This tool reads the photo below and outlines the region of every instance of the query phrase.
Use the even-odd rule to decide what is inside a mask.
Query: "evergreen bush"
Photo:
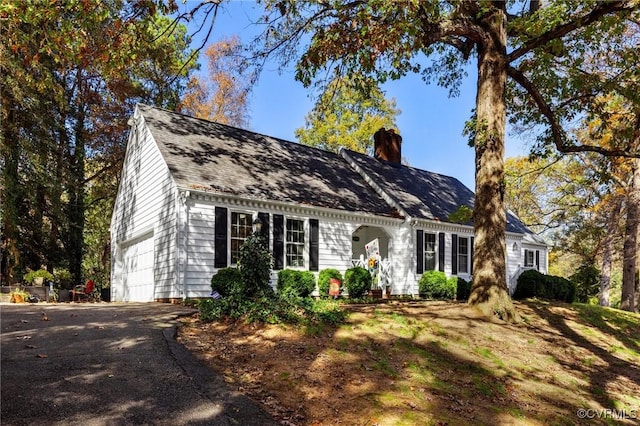
[[[472,284],[471,282],[457,276],[456,283],[456,300],[463,301],[467,301],[469,298],[471,292],[471,288]]]
[[[451,279],[447,279],[445,273],[441,271],[427,271],[423,273],[419,283],[419,295],[423,298],[441,300],[453,300],[456,294],[456,277],[452,277]]]
[[[212,276],[211,281],[211,285],[212,291],[216,291],[222,296],[229,296],[233,294],[237,294],[243,292],[242,277],[239,270],[233,267],[218,269],[217,273]]]
[[[238,260],[238,267],[242,280],[243,292],[246,297],[251,298],[265,294],[272,295],[273,291],[269,284],[270,280],[271,270],[273,266],[273,258],[268,249],[265,238],[261,235],[254,233],[247,238],[241,245]]]
[[[363,296],[367,291],[371,289],[372,283],[372,279],[371,275],[367,269],[357,266],[349,269],[345,272],[344,281],[344,285],[348,292],[350,298],[358,298]]]
[[[289,292],[303,298],[310,296],[315,288],[316,283],[314,274],[309,271],[302,271],[290,269],[285,269],[278,272],[277,287],[279,292]]]
[[[557,300],[569,303],[574,301],[576,293],[576,288],[575,284],[565,278],[543,274],[536,270],[526,270],[518,278],[516,290],[513,295],[513,299],[524,299],[534,297],[545,299]]]
[[[590,297],[596,296],[600,290],[600,270],[592,264],[583,264],[578,269],[570,278],[571,282],[575,285],[576,297],[580,303],[586,303]]]
[[[343,278],[341,273],[336,269],[332,268],[328,268],[320,271],[318,278],[318,289],[320,297],[327,297],[329,293],[330,283],[331,279],[337,279],[342,282]]]

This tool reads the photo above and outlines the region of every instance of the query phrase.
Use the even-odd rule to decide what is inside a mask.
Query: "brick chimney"
[[[401,149],[402,137],[392,129],[387,130],[384,128],[380,128],[374,135],[374,157],[379,160],[384,160],[401,165]]]

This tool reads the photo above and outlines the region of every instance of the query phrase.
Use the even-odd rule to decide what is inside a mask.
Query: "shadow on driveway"
[[[193,314],[194,310],[183,306],[157,303],[136,304],[130,303],[88,304],[4,304],[0,305],[1,331],[1,425],[16,425],[82,424],[87,425],[262,425],[277,424],[255,402],[229,388],[221,378],[205,367],[182,346],[175,341],[177,316]]]

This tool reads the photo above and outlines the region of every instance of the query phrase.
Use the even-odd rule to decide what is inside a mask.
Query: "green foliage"
[[[219,270],[211,277],[211,285],[212,291],[216,291],[222,296],[229,296],[234,294],[238,294],[243,292],[242,276],[238,268],[228,267]]]
[[[36,2],[9,0],[0,5],[3,40],[0,58],[0,120],[3,137],[13,142],[8,146],[0,143],[1,186],[8,197],[3,197],[2,222],[2,275],[11,283],[17,282],[27,268],[51,267],[69,269],[73,284],[80,284],[83,276],[107,283],[109,272],[109,225],[128,132],[126,123],[137,101],[170,108],[175,106],[187,74],[197,66],[197,61],[186,62],[190,55],[185,27],[160,14],[154,2],[139,2],[134,5],[127,2],[70,1],[44,7]]]
[[[575,285],[577,300],[582,303],[586,303],[589,299],[589,298],[597,295],[600,289],[600,271],[591,263],[587,263],[580,266],[576,272],[570,277],[571,282]]]
[[[576,292],[575,284],[565,278],[543,274],[536,270],[526,270],[518,278],[516,290],[513,295],[513,299],[523,299],[535,297],[539,298],[556,300],[571,303],[575,300]]]
[[[241,244],[238,260],[238,267],[244,288],[243,292],[245,296],[250,298],[260,294],[268,294],[273,292],[269,284],[271,271],[274,262],[271,254],[268,249],[265,238],[261,235],[254,233]]]
[[[252,298],[247,298],[240,292],[216,300],[212,299],[197,300],[196,305],[200,312],[200,318],[204,321],[214,321],[226,319],[235,321],[240,320],[250,323],[256,322],[260,323],[305,324],[325,324],[334,325],[342,323],[346,320],[348,314],[340,306],[337,302],[330,300],[314,300],[308,297],[303,298],[290,291],[270,295],[265,293]]]
[[[57,287],[61,289],[71,290],[74,286],[72,276],[68,269],[62,268],[54,268],[54,281]]]
[[[358,152],[369,153],[373,152],[373,134],[381,128],[395,128],[395,117],[400,112],[396,107],[395,100],[387,100],[375,81],[361,77],[352,76],[337,78],[330,82],[325,90],[317,101],[312,111],[305,117],[305,127],[296,129],[295,134],[300,143],[336,152],[342,147]]]
[[[317,300],[313,300],[309,308],[306,313],[309,318],[314,321],[322,324],[337,325],[345,322],[349,314],[339,306],[341,305],[332,300],[319,299]]]
[[[452,277],[448,279],[443,271],[425,271],[423,274],[419,282],[419,293],[421,297],[429,299],[444,300],[451,300],[455,298],[456,294],[457,277]]]
[[[372,283],[372,278],[367,269],[357,266],[346,270],[344,277],[344,281],[345,287],[349,295],[349,298],[358,298],[364,295],[367,291],[371,289]]]
[[[331,279],[337,279],[342,282],[343,278],[341,273],[336,269],[332,268],[328,268],[320,271],[318,278],[318,289],[320,297],[327,297],[329,292]]]
[[[545,278],[543,274],[536,270],[526,270],[518,277],[516,290],[513,295],[513,299],[524,299],[534,297],[546,298],[546,291],[544,283]]]
[[[280,292],[290,292],[302,298],[307,297],[315,290],[316,283],[314,274],[309,271],[302,271],[290,269],[285,269],[278,272],[277,289]]]
[[[44,282],[43,284],[47,282],[48,281],[52,281],[54,280],[54,276],[46,270],[42,269],[41,269],[34,271],[30,271],[26,274],[23,277],[26,283],[33,284],[36,278],[44,278]]]
[[[472,284],[471,282],[457,276],[456,285],[456,300],[461,301],[468,301],[471,291]]]
[[[451,222],[455,223],[466,224],[470,223],[473,217],[473,209],[465,205],[461,205],[454,212],[450,214],[448,218]]]

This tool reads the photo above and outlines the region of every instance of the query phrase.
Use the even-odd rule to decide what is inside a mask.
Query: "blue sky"
[[[382,87],[387,97],[395,99],[398,108],[402,111],[396,120],[400,134],[403,138],[402,155],[412,166],[458,178],[470,189],[474,190],[474,150],[467,145],[467,139],[462,135],[464,124],[469,117],[475,103],[475,71],[472,61],[468,77],[464,80],[459,97],[449,98],[447,89],[433,84],[426,85],[418,75],[410,75],[396,81],[389,82]],[[256,132],[295,142],[294,130],[304,125],[304,118],[313,106],[313,100],[308,95],[312,92],[294,79],[293,72],[277,72],[277,63],[267,65],[252,93],[249,103],[250,115],[250,129]],[[223,3],[216,20],[210,42],[236,34],[245,42],[249,42],[257,30],[251,23],[251,17],[256,16],[253,1],[232,1]],[[526,155],[526,148],[523,142],[512,135],[507,135],[506,156]],[[196,5],[197,1],[187,0],[186,8]]]

